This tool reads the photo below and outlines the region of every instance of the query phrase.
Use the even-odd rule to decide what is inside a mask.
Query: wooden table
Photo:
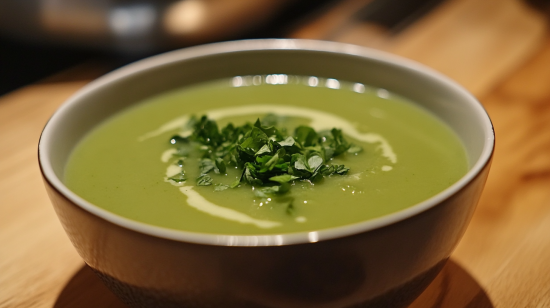
[[[344,0],[323,14],[310,19],[290,36],[341,41],[385,50],[426,64],[457,80],[476,95],[488,111],[494,123],[497,136],[497,145],[491,172],[484,193],[468,230],[443,271],[423,294],[412,304],[410,308],[431,307],[550,307],[550,39],[545,18],[516,0],[449,0],[400,33],[394,34],[373,25],[360,22],[351,18],[354,12],[369,0]],[[108,70],[110,66],[100,63],[90,63],[0,97],[0,307],[56,307],[124,307],[83,264],[64,233],[44,190],[37,163],[36,150],[40,132],[49,117],[65,99],[93,78]]]

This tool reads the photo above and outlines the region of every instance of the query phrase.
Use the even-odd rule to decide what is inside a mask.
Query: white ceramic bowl
[[[61,222],[74,246],[84,260],[102,279],[109,288],[131,307],[317,307],[404,307],[419,295],[440,270],[465,231],[486,180],[494,146],[494,134],[489,117],[477,100],[460,86],[442,75],[416,63],[378,51],[338,43],[306,40],[251,40],[219,43],[178,50],[140,61],[117,70],[92,82],[69,99],[52,117],[43,131],[39,145],[39,161],[49,195]],[[113,114],[148,97],[193,83],[242,75],[268,74],[272,73],[328,77],[356,82],[384,88],[409,98],[438,116],[454,130],[465,145],[470,163],[469,172],[449,188],[427,200],[404,210],[379,218],[326,230],[278,235],[254,236],[221,236],[172,230],[136,222],[106,211],[84,200],[69,190],[61,180],[66,160],[77,142],[96,125]]]

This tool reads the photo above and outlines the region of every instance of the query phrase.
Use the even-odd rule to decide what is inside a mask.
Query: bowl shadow
[[[487,294],[475,279],[464,269],[453,260],[449,260],[435,279],[428,287],[408,308],[494,308],[492,303]],[[67,308],[71,307],[90,308],[95,308],[99,307],[108,308],[129,308],[112,293],[102,282],[99,278],[88,266],[84,265],[74,274],[62,290],[55,303],[53,308]]]
[[[479,283],[463,268],[451,259],[449,259],[441,271],[426,289],[408,308],[495,308],[485,291]]]

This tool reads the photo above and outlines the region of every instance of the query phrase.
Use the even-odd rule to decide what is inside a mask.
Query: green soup
[[[92,130],[75,148],[66,166],[64,181],[69,188],[88,201],[113,213],[138,221],[166,228],[196,232],[223,234],[275,234],[323,229],[351,224],[397,212],[429,198],[450,186],[466,173],[468,166],[465,150],[455,133],[436,117],[403,98],[382,89],[371,88],[361,84],[313,77],[278,75],[238,77],[190,86],[149,99],[112,117]],[[307,181],[294,181],[290,191],[276,198],[256,195],[253,186],[243,183],[238,187],[218,191],[216,185],[198,186],[195,179],[199,176],[198,157],[190,155],[181,167],[169,139],[181,131],[190,116],[204,114],[217,121],[221,127],[231,122],[237,126],[272,113],[280,116],[289,130],[299,125],[308,125],[318,130],[340,128],[348,140],[364,149],[359,153],[344,153],[330,162],[351,168],[346,175],[330,176],[314,183]],[[210,175],[215,183],[226,184],[234,182],[243,172],[236,167],[229,165],[226,172]],[[187,177],[186,182],[176,183],[168,179],[184,169]],[[285,200],[292,200],[292,211]]]

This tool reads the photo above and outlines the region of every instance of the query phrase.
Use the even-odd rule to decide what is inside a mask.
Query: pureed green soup
[[[249,234],[275,234],[316,230],[356,223],[402,210],[429,198],[447,188],[466,173],[468,165],[465,150],[455,133],[437,118],[407,100],[382,89],[375,89],[362,84],[315,77],[282,75],[259,75],[237,77],[190,86],[149,99],[112,117],[99,125],[82,140],[74,150],[66,166],[65,183],[73,191],[88,201],[116,214],[138,221],[167,228],[197,232],[240,235]],[[296,127],[306,125],[319,132],[337,128],[353,146],[354,151],[347,151],[322,164],[343,165],[350,170],[346,173],[320,177],[316,181],[293,180],[289,191],[281,194],[263,194],[260,186],[247,184],[244,180],[234,188],[229,187],[243,175],[243,170],[226,159],[226,171],[208,173],[212,184],[201,181],[200,160],[205,154],[197,150],[183,156],[169,140],[178,135],[186,137],[190,134],[188,124],[192,116],[203,116],[216,121],[220,129],[228,124],[241,125],[247,122],[255,123],[257,119],[273,119],[291,135]]]

